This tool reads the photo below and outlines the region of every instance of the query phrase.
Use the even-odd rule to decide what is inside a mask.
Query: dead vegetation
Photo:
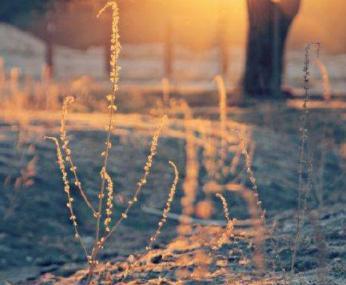
[[[17,115],[28,106],[42,104],[49,110],[55,110],[62,102],[59,137],[46,136],[55,144],[58,164],[61,174],[68,212],[74,231],[74,237],[82,246],[89,268],[77,272],[66,278],[46,274],[32,284],[188,284],[192,282],[211,282],[218,284],[305,284],[296,273],[298,256],[307,237],[301,232],[307,221],[311,222],[314,242],[317,249],[316,281],[320,284],[326,284],[328,244],[321,223],[324,202],[324,182],[323,178],[326,156],[324,147],[320,153],[319,177],[314,177],[312,150],[308,148],[309,100],[308,88],[309,72],[309,53],[306,57],[305,68],[305,94],[302,119],[298,177],[298,204],[296,232],[289,235],[275,236],[276,221],[267,221],[254,165],[256,147],[252,128],[229,119],[227,107],[227,93],[222,77],[216,77],[219,94],[219,109],[211,114],[217,119],[199,118],[186,100],[174,98],[170,93],[170,83],[168,79],[163,80],[163,96],[152,109],[151,119],[146,121],[145,116],[117,114],[117,103],[119,72],[117,61],[120,50],[118,27],[119,16],[116,2],[110,1],[100,13],[108,8],[112,8],[113,16],[111,40],[112,44],[111,73],[112,92],[108,95],[103,106],[107,107],[108,115],[88,115],[87,128],[100,129],[106,120],[104,148],[100,154],[102,163],[98,176],[100,183],[95,199],[90,197],[91,190],[86,190],[72,152],[73,145],[78,138],[71,139],[68,133],[69,121],[85,123],[85,118],[81,119],[79,114],[70,114],[70,108],[76,97],[59,95],[59,87],[47,82],[35,87],[28,87],[29,92],[21,93],[18,87],[19,70],[11,70],[9,82],[1,78],[0,86],[9,96],[4,105],[9,112],[4,117],[26,120],[42,120],[46,122],[57,120],[56,114],[51,114],[52,119],[41,113]],[[151,235],[147,245],[140,251],[107,263],[99,257],[112,233],[116,236],[119,225],[132,214],[131,210],[140,203],[141,195],[148,182],[158,152],[160,137],[182,141],[185,159],[183,176],[174,156],[168,163],[173,169],[174,177],[167,195],[167,200],[161,212],[153,208],[142,209],[155,215],[161,215],[157,228]],[[112,136],[127,137],[136,131],[145,136],[151,136],[150,148],[139,179],[123,208],[117,208],[116,199],[118,180],[110,172],[108,168],[113,143]],[[95,225],[95,236],[92,243],[87,244],[81,231],[74,203],[77,195],[83,200]],[[19,177],[6,179],[6,186],[14,182],[15,190],[30,184],[36,159],[31,148],[32,157],[22,169]],[[177,235],[162,245],[157,242],[168,220],[176,221]],[[246,204],[246,219],[233,219],[231,201],[235,195]],[[324,81],[324,99],[329,103],[331,98],[326,69],[318,62]],[[171,211],[174,200],[180,190],[179,215]],[[281,260],[282,248],[289,251],[290,267]],[[320,208],[307,207],[314,192]],[[224,220],[212,220],[214,212],[223,212]],[[273,238],[273,243],[270,256],[268,252],[268,243]],[[35,100],[30,100],[32,90],[41,94],[34,96]],[[152,136],[153,118],[158,125]],[[78,92],[89,93],[88,89],[77,88]],[[325,146],[334,144],[326,139]],[[201,178],[201,168],[205,173]],[[184,179],[180,186],[179,178]],[[286,243],[285,247],[277,244]]]

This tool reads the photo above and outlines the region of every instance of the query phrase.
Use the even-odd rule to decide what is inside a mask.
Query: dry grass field
[[[289,53],[287,80],[292,89],[292,97],[285,99],[242,98],[241,102],[233,103],[240,96],[235,87],[238,74],[233,74],[228,78],[209,76],[213,71],[213,56],[199,68],[193,70],[190,56],[182,49],[182,60],[178,66],[187,73],[177,71],[173,80],[162,77],[156,68],[157,58],[148,56],[151,47],[143,45],[133,49],[119,59],[121,49],[118,30],[119,12],[115,1],[110,1],[100,13],[108,9],[112,10],[111,56],[109,82],[95,76],[97,51],[84,53],[59,47],[60,78],[52,79],[43,71],[39,74],[34,54],[18,53],[12,57],[5,53],[0,62],[0,277],[0,284],[46,285],[51,284],[266,284],[346,284],[346,212],[345,208],[346,128],[345,56],[322,53],[317,60],[315,54],[297,50]],[[5,25],[0,26],[0,35],[10,35],[15,40],[26,42],[28,47],[38,52],[40,42]],[[151,81],[140,72],[138,66],[150,69],[157,78]],[[9,48],[0,44],[0,50],[9,52],[15,45],[8,41]],[[18,63],[18,67],[8,68],[7,58]],[[72,75],[79,67],[87,74],[82,76]],[[77,64],[75,71],[68,66]],[[303,59],[312,61],[311,66]]]

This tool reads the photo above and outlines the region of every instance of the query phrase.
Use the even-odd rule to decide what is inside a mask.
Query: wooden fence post
[[[173,48],[172,29],[172,21],[170,17],[166,22],[165,34],[164,43],[164,74],[165,78],[171,79],[173,71],[173,59],[174,61]]]

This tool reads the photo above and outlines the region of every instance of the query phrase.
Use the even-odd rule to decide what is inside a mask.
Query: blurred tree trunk
[[[282,94],[281,89],[285,45],[289,30],[292,22],[299,10],[301,0],[247,0],[249,23],[246,62],[245,72],[243,80],[243,89],[245,93],[250,96],[279,96]]]

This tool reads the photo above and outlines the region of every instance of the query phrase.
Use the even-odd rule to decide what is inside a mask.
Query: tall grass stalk
[[[254,247],[255,251],[254,253],[253,260],[255,264],[259,270],[263,271],[265,267],[265,261],[262,248],[265,237],[266,231],[265,224],[263,224],[262,213],[262,209],[258,203],[258,199],[254,192],[250,189],[241,184],[235,183],[229,183],[224,185],[213,182],[210,182],[205,185],[206,192],[213,193],[220,193],[226,190],[226,191],[233,192],[240,195],[244,199],[247,204],[252,221],[252,225],[254,228]],[[221,200],[223,205],[225,218],[229,217],[228,210],[226,213],[227,203],[220,196],[218,196]],[[233,223],[234,225],[235,221],[230,219],[228,224]],[[233,228],[233,224],[228,226]],[[230,229],[226,229],[226,231],[230,232]]]
[[[76,167],[72,157],[72,152],[69,145],[69,140],[67,136],[66,121],[66,119],[68,112],[69,105],[73,103],[74,102],[74,98],[70,96],[69,96],[64,99],[61,120],[60,125],[61,123],[60,132],[60,139],[62,142],[62,148],[64,152],[65,156],[65,161],[69,164],[70,170],[73,175],[74,179],[74,183],[83,199],[94,215],[96,214],[96,212],[93,206],[82,187],[82,184],[78,176],[77,171],[77,167]]]
[[[77,222],[77,218],[75,214],[73,206],[74,200],[71,194],[71,190],[67,171],[66,172],[65,162],[61,148],[60,144],[57,138],[53,137],[44,137],[49,140],[50,140],[54,143],[56,147],[58,163],[61,173],[64,186],[64,193],[65,191],[67,197],[67,201],[66,205],[69,211],[70,217],[69,217],[73,226],[75,234],[74,236],[76,240],[78,240],[84,252],[86,257],[88,257],[88,252],[86,246],[81,237],[78,226]]]
[[[134,205],[134,204],[138,202],[138,198],[143,188],[147,183],[148,178],[150,174],[153,163],[154,158],[157,153],[158,141],[165,126],[167,122],[167,116],[163,116],[161,120],[158,128],[155,132],[152,139],[149,156],[148,154],[143,170],[143,174],[137,183],[137,187],[131,200],[128,201],[127,207],[122,213],[118,220],[107,234],[102,238],[100,240],[99,248],[103,246],[105,242],[116,230],[120,224],[123,220],[127,219],[129,212]]]
[[[146,184],[151,171],[154,158],[157,153],[158,141],[162,131],[167,121],[167,116],[163,116],[158,127],[153,136],[151,143],[150,152],[147,157],[143,174],[138,182],[133,198],[128,202],[128,206],[117,221],[111,226],[112,222],[114,191],[114,184],[111,177],[108,172],[108,168],[109,154],[112,146],[111,137],[114,127],[114,116],[117,109],[116,102],[116,94],[118,89],[119,73],[118,61],[120,49],[118,26],[119,22],[119,10],[116,1],[108,1],[98,14],[98,18],[109,7],[112,11],[111,55],[110,65],[111,67],[110,76],[110,80],[112,84],[112,93],[106,96],[108,103],[108,121],[106,127],[106,134],[105,147],[101,155],[103,157],[102,166],[100,172],[101,181],[98,196],[98,205],[95,209],[82,188],[82,184],[77,173],[77,168],[72,158],[72,152],[69,143],[66,126],[66,119],[70,105],[74,100],[73,96],[65,98],[61,117],[60,138],[62,148],[57,138],[51,137],[46,138],[55,144],[59,167],[61,172],[65,192],[67,196],[67,207],[69,211],[70,219],[74,228],[75,237],[80,243],[87,258],[89,265],[89,271],[87,283],[91,282],[94,270],[98,262],[98,254],[103,247],[106,241],[115,231],[122,221],[127,218],[129,211],[138,200],[138,197],[142,189]],[[95,240],[93,245],[89,252],[81,237],[78,226],[76,217],[73,206],[74,199],[72,194],[68,175],[69,170],[74,178],[74,183],[87,206],[90,208],[96,221],[95,232]],[[169,208],[174,194],[177,181],[174,182],[168,203]],[[104,228],[100,228],[103,221]]]
[[[173,168],[174,172],[174,180],[170,189],[169,194],[168,201],[167,199],[166,205],[163,211],[162,217],[158,224],[158,227],[154,234],[150,238],[148,246],[147,245],[146,250],[151,250],[153,244],[157,239],[161,232],[162,228],[166,222],[170,211],[172,202],[173,202],[176,191],[176,188],[178,183],[179,177],[179,173],[177,167],[174,162],[170,161],[169,162],[170,166]]]
[[[224,137],[225,133],[226,133],[227,119],[227,93],[224,81],[222,77],[222,76],[219,75],[215,77],[215,80],[217,85],[219,96],[219,109],[220,123],[221,135],[222,133],[221,142],[221,164],[222,162],[222,165],[226,158],[227,154],[226,143],[223,137]]]
[[[241,151],[245,161],[246,170],[247,176],[251,183],[253,194],[256,201],[257,206],[260,212],[260,218],[263,224],[265,224],[265,212],[262,208],[262,202],[260,201],[258,189],[257,181],[254,174],[252,164],[254,153],[254,149],[252,149],[251,154],[248,150],[249,143],[249,139],[242,133],[239,134],[240,141],[240,145]]]
[[[222,204],[224,215],[225,218],[227,223],[226,228],[223,232],[219,239],[217,240],[215,245],[211,246],[213,250],[217,250],[221,248],[229,239],[233,235],[234,231],[235,220],[232,220],[230,217],[228,208],[228,204],[226,199],[221,193],[217,193],[215,197],[219,198]]]
[[[196,198],[198,185],[199,169],[199,164],[197,150],[198,152],[198,147],[196,146],[195,139],[194,130],[190,128],[189,124],[193,117],[192,111],[186,102],[182,102],[182,106],[184,117],[185,139],[185,152],[186,156],[185,171],[185,179],[183,185],[183,189],[184,195],[181,199],[182,213],[184,217],[188,217],[194,214],[195,209],[194,204]],[[183,235],[190,232],[191,228],[190,221],[186,220],[178,227],[178,232]]]
[[[308,191],[311,186],[311,169],[312,165],[308,147],[309,133],[308,125],[309,119],[309,112],[308,103],[310,99],[309,85],[310,83],[310,55],[312,47],[316,47],[317,58],[319,55],[320,43],[309,43],[305,48],[305,56],[303,72],[304,72],[304,92],[303,113],[301,118],[300,133],[299,159],[298,174],[298,204],[296,226],[296,232],[292,246],[291,269],[291,279],[295,272],[294,268],[298,249],[301,237],[301,228],[305,218],[305,214]]]
[[[119,74],[120,68],[118,65],[118,60],[120,53],[121,46],[119,39],[120,38],[119,31],[119,9],[116,1],[109,1],[99,12],[97,16],[98,18],[103,13],[110,7],[112,11],[112,23],[111,40],[111,44],[110,51],[111,49],[110,70],[110,80],[112,84],[112,93],[107,96],[109,115],[108,123],[106,127],[107,132],[107,136],[105,144],[105,149],[100,155],[104,157],[103,164],[100,174],[101,174],[101,184],[100,188],[99,197],[98,209],[96,215],[96,223],[95,244],[94,248],[97,248],[100,242],[100,224],[102,213],[103,201],[106,182],[106,178],[103,174],[107,172],[108,161],[109,157],[109,153],[112,146],[111,141],[111,135],[113,128],[113,118],[117,108],[115,101],[118,88]],[[92,262],[94,261],[92,256]]]
[[[216,140],[210,135],[208,131],[212,129],[213,127],[212,121],[208,120],[205,121],[207,122],[199,124],[200,128],[199,133],[200,131],[202,141],[206,143],[203,144],[203,153],[204,165],[207,171],[209,179],[215,179],[216,175],[216,146],[215,144]]]

